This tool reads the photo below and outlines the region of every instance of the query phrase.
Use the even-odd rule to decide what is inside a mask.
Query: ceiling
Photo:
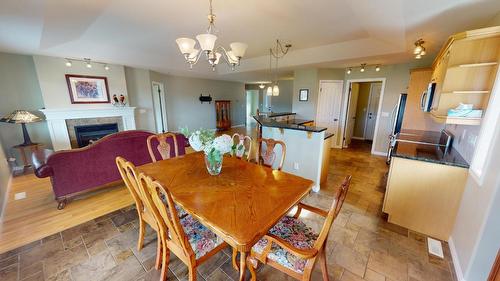
[[[74,58],[89,58],[98,61],[152,69],[163,73],[225,80],[246,81],[269,80],[268,72],[269,62],[268,51],[277,37],[293,44],[291,51],[280,63],[283,68],[282,74],[288,76],[291,69],[307,66],[324,67],[344,67],[366,63],[373,64],[377,63],[388,64],[413,60],[412,52],[413,42],[422,37],[431,56],[436,53],[449,35],[464,30],[482,27],[500,12],[500,0],[481,1],[475,0],[317,0],[313,1],[295,0],[214,0],[214,12],[217,16],[218,44],[228,47],[230,42],[239,41],[248,43],[249,47],[240,67],[234,73],[222,63],[214,73],[205,61],[201,61],[190,71],[174,42],[177,37],[192,37],[205,31],[207,25],[208,1],[204,0],[30,0],[2,0],[0,4],[0,51]]]

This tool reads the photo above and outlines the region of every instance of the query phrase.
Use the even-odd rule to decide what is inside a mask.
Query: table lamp
[[[24,138],[24,143],[23,143],[18,146],[26,146],[31,145],[33,144],[30,138],[25,124],[27,123],[31,123],[41,121],[42,119],[28,111],[24,110],[15,110],[15,111],[4,117],[0,119],[0,122],[20,124],[22,125],[23,136]]]

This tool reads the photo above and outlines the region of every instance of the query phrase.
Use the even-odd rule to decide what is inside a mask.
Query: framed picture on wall
[[[299,101],[308,101],[309,91],[309,89],[300,89],[299,92]]]
[[[75,75],[71,74],[66,74],[66,79],[70,96],[71,102],[73,104],[81,104],[104,103],[110,103],[109,90],[106,77],[94,76]]]

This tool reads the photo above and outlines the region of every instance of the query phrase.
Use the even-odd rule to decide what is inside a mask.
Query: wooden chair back
[[[333,222],[340,212],[346,197],[350,185],[351,177],[350,175],[346,176],[343,182],[340,187],[337,191],[333,202],[331,206],[325,219],[324,223],[317,239],[314,246],[315,249],[319,250],[323,247],[328,235]]]
[[[125,184],[132,196],[135,202],[138,211],[143,212],[144,210],[144,204],[142,198],[141,193],[137,184],[136,175],[136,166],[122,157],[116,157],[116,163],[121,176]]]
[[[251,156],[252,140],[249,136],[236,133],[232,136],[233,145],[234,149],[235,147],[234,156],[241,159],[245,157],[245,153],[246,155],[246,160],[249,161]]]
[[[283,141],[271,139],[259,138],[259,146],[261,149],[260,155],[257,155],[258,163],[265,166],[273,167],[276,159],[276,153],[274,149],[276,145],[281,145],[282,151],[278,166],[277,165],[277,170],[281,170],[283,166],[286,153],[286,145]],[[262,149],[262,143],[266,143],[266,150]]]
[[[195,254],[191,246],[182,226],[176,209],[175,204],[169,191],[162,186],[158,181],[154,181],[152,178],[141,173],[138,181],[140,188],[144,191],[146,203],[151,210],[158,224],[160,230],[159,230],[162,241],[178,258],[182,260],[188,265],[195,265],[196,261]]]
[[[160,134],[152,135],[147,138],[147,145],[150,156],[153,162],[157,161],[152,145],[153,140],[157,140],[158,144],[155,149],[157,150],[160,155],[162,159],[161,160],[169,159],[171,154],[171,145],[167,141],[168,138],[172,138],[174,146],[174,158],[179,156],[177,139],[176,134],[169,132]]]

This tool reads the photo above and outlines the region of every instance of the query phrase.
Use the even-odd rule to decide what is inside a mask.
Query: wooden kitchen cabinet
[[[475,109],[479,109],[486,110],[493,85],[496,76],[496,72],[500,59],[500,26],[480,29],[462,32],[451,36],[439,53],[433,64],[434,69],[431,80],[437,84],[432,106],[431,115],[435,121],[448,124],[475,125],[479,125],[482,118],[450,117],[447,116],[448,109],[454,108],[461,103],[473,104]]]
[[[392,157],[382,212],[389,214],[388,221],[426,235],[447,241],[451,233],[467,179],[468,169],[459,167],[397,157]]]
[[[421,99],[422,93],[426,91],[430,82],[433,72],[432,68],[420,68],[418,69],[414,69],[410,71],[410,78],[408,86],[406,104],[402,127],[402,129],[432,131],[440,131],[443,127],[443,125],[435,122],[430,115],[421,110]]]

